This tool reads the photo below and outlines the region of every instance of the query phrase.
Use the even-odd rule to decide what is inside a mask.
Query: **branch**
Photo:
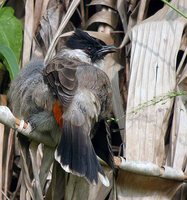
[[[136,174],[140,174],[146,176],[153,176],[168,179],[187,182],[187,175],[180,170],[177,170],[168,166],[160,167],[157,165],[150,162],[136,161],[127,161],[122,157],[118,157],[114,156],[114,162],[116,166],[117,167],[125,171],[128,171]],[[20,127],[23,122],[23,120],[21,120],[15,117],[7,106],[0,106],[0,123],[1,123],[15,130],[19,130],[19,132],[26,136],[32,131],[29,126],[30,126],[30,124],[24,122],[23,127],[23,129],[20,129]]]
[[[25,129],[28,129],[29,125],[30,124],[25,123],[24,121],[19,119],[15,117],[7,106],[0,106],[0,123],[1,123],[8,126],[9,127],[14,129],[15,130],[19,130],[19,132],[25,135]],[[22,127],[22,128],[19,127],[23,126]],[[29,133],[28,131],[27,134]],[[30,131],[31,133],[31,130]]]

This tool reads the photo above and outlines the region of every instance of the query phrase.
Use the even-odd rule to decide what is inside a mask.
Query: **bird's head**
[[[73,49],[78,49],[84,51],[90,58],[92,62],[93,63],[94,63],[102,59],[109,53],[116,52],[117,48],[116,47],[111,45],[107,45],[102,41],[89,35],[88,33],[83,31],[79,29],[77,29],[71,37],[67,40],[66,45],[68,48]]]

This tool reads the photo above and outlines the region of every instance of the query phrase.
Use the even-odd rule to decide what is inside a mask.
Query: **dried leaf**
[[[172,166],[177,169],[184,169],[185,166],[186,168],[187,161],[186,163],[187,153],[187,135],[185,131],[187,130],[187,123],[186,125],[187,117],[187,111],[184,104],[186,103],[185,96],[184,98],[180,97],[176,97],[174,109],[174,113],[172,125],[171,135],[170,148],[170,152],[168,155],[168,161],[167,159],[168,165]],[[178,90],[179,91],[180,91],[179,87]]]
[[[20,151],[21,159],[22,179],[20,196],[24,198],[22,199],[32,199],[30,198],[34,199],[34,193],[32,183],[29,172],[29,168],[27,167],[31,167],[27,165],[28,155],[29,152],[27,151],[27,147],[21,144],[19,140],[20,149],[19,147]]]
[[[118,176],[117,183],[118,183],[117,187],[118,193],[117,191],[118,196],[117,200],[124,200],[122,199],[129,200],[135,199],[142,200],[148,199],[151,200],[159,199],[162,200],[170,200],[178,189],[181,187],[182,183],[177,181],[161,179],[160,177],[148,176],[144,176],[133,173],[126,171],[121,171],[120,169]]]
[[[40,168],[39,172],[40,171],[39,175],[40,179],[41,187],[43,191],[44,186],[45,186],[48,175],[49,175],[50,169],[54,161],[54,155],[55,149],[48,147],[44,146],[43,155],[41,164]]]
[[[88,4],[87,5],[87,6],[91,6],[95,5],[95,6],[99,5],[106,6],[113,9],[114,10],[116,10],[116,0],[93,0]]]
[[[128,32],[127,31],[127,4],[126,6],[127,2],[124,0],[118,0],[117,3],[117,10],[119,14],[121,22],[123,26],[124,33]]]
[[[46,11],[49,1],[50,0],[39,0],[35,2],[35,6],[34,17],[34,29],[33,33],[35,33],[37,28],[38,28],[38,26],[40,22],[40,21],[44,15]]]
[[[47,10],[45,15],[40,22],[41,28],[39,32],[44,44],[43,54],[45,55],[58,29],[61,19],[63,13],[61,13],[62,9],[60,3],[58,6],[54,6],[50,8]]]
[[[34,24],[33,33],[35,33],[40,21],[42,15],[41,11],[42,11],[43,0],[38,0],[40,1],[36,1],[34,11]]]
[[[39,169],[36,161],[37,153],[38,144],[34,142],[31,142],[30,146],[29,147],[30,156],[32,164],[32,168],[34,177],[34,187],[33,185],[34,191],[34,199],[38,199],[43,200],[43,196],[42,189],[39,176]]]
[[[173,99],[168,99],[164,105],[162,100],[154,104],[154,99],[152,105],[147,108],[146,103],[158,96],[164,96],[175,89],[176,79],[176,75],[175,66],[177,54],[180,46],[180,42],[184,26],[184,23],[177,21],[170,22],[162,20],[164,21],[144,23],[141,25],[135,26],[132,31],[132,41],[131,64],[131,77],[129,87],[129,93],[127,107],[127,112],[129,114],[126,120],[126,142],[127,160],[145,160],[162,165],[165,153],[164,148],[164,138],[166,133],[169,117],[172,107]],[[137,111],[136,110],[138,106],[143,108]]]
[[[4,170],[3,157],[5,153],[4,150],[4,145],[5,147],[4,140],[5,128],[4,124],[1,124],[0,122],[0,134],[1,132],[0,137],[0,191],[4,191],[4,187],[3,189],[4,183],[3,185],[4,181],[4,172],[5,172]],[[7,103],[6,96],[2,95],[0,95],[0,105],[6,105]],[[0,192],[0,199],[2,199],[2,192]]]
[[[174,20],[178,18],[181,18],[181,16],[175,11],[171,8],[168,6],[166,5],[154,15],[144,21],[152,21],[165,19],[166,20]],[[187,5],[187,1],[181,0],[172,0],[170,3],[177,8],[181,10],[181,11],[185,13],[186,11]]]
[[[186,123],[187,119],[187,114],[186,101],[187,103],[186,95],[182,96],[180,96],[176,97],[175,101],[173,118],[172,125],[171,136],[170,147],[167,160],[168,164],[169,165],[175,167],[173,168],[181,169],[185,169],[187,165],[187,133],[186,135],[187,129]],[[177,86],[177,91],[180,92],[187,92],[187,65],[186,65],[180,77],[180,79]]]
[[[34,23],[34,0],[28,0],[26,1],[25,10],[25,18],[24,35],[23,51],[22,60],[22,66],[25,66],[26,64],[30,60],[31,54],[32,43],[33,39]]]
[[[100,182],[96,185],[92,185],[88,183],[85,179],[71,174],[68,175],[68,178],[66,184],[65,195],[65,199],[68,200],[76,200],[85,199],[89,200],[96,199],[101,199],[101,200],[105,199],[110,192],[113,186],[113,181],[112,183],[113,178],[113,174],[112,170],[105,168],[105,172],[110,181],[110,187],[107,187],[107,188],[99,181]]]
[[[146,15],[148,7],[150,0],[141,0],[139,8],[139,10],[137,18],[137,23],[139,23],[146,18]]]
[[[62,20],[60,25],[50,45],[45,58],[45,62],[46,62],[54,55],[54,51],[57,43],[58,41],[58,39],[63,30],[69,21],[74,12],[77,8],[80,2],[80,0],[73,0],[70,5],[63,19]]]
[[[121,138],[122,136],[123,141],[125,141],[124,131],[125,127],[125,123],[124,112],[123,105],[120,93],[119,86],[119,77],[118,73],[121,68],[122,68],[120,64],[115,61],[111,55],[107,55],[104,61],[104,66],[102,69],[108,76],[111,82],[112,86],[112,90],[113,94],[112,99],[113,106],[113,110],[115,117],[116,118],[120,120],[118,120],[118,124],[121,134]]]
[[[15,130],[11,129],[8,136],[8,143],[6,144],[7,148],[6,162],[5,175],[4,187],[5,189],[5,193],[8,197],[8,192],[11,185],[12,177],[12,171],[13,163],[14,147],[14,131]]]
[[[118,16],[116,12],[112,11],[108,12],[109,11],[103,11],[105,10],[98,12],[91,17],[90,17],[86,23],[86,24],[85,28],[87,28],[94,23],[104,23],[111,26],[111,27],[115,29],[117,26]]]

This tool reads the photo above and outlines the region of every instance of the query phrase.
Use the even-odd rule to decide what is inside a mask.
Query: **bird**
[[[107,75],[101,68],[103,64],[103,60],[106,55],[110,53],[116,52],[116,47],[112,45],[107,45],[102,41],[89,35],[88,33],[77,28],[72,35],[67,40],[64,46],[53,58],[46,62],[42,59],[36,59],[32,61],[25,67],[21,71],[16,78],[11,84],[8,95],[10,106],[14,115],[27,122],[31,128],[30,138],[44,144],[55,148],[54,156],[56,160],[65,171],[84,178],[91,184],[97,184],[99,179],[105,186],[109,186],[109,181],[104,172],[99,162],[91,141],[94,136],[93,132],[94,124],[110,116],[112,108],[112,90],[110,81]]]

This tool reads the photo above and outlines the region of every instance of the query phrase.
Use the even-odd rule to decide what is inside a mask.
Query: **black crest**
[[[104,58],[104,56],[108,54],[116,51],[116,47],[109,45],[107,45],[102,41],[89,35],[88,33],[83,31],[79,29],[77,29],[73,35],[67,40],[66,45],[68,48],[73,49],[80,49],[84,51],[91,59],[92,62],[95,62]]]
[[[98,39],[91,36],[86,32],[83,31],[79,29],[76,29],[75,33],[67,40],[66,45],[68,47],[72,49],[83,49],[83,50],[89,47],[92,48],[98,48],[102,46],[103,45],[107,45],[104,42]]]

